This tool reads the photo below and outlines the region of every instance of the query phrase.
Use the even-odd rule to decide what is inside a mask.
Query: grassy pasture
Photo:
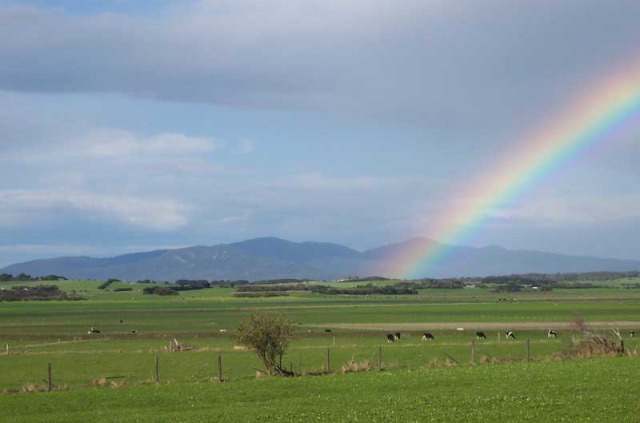
[[[114,283],[105,290],[98,290],[99,281],[55,281],[64,290],[76,292],[89,300],[68,302],[24,302],[0,303],[0,353],[9,344],[10,356],[0,355],[0,389],[16,389],[28,383],[41,383],[48,363],[54,364],[54,383],[71,388],[87,387],[96,377],[125,376],[119,380],[133,385],[147,383],[153,379],[154,358],[159,356],[161,380],[167,382],[207,381],[216,375],[217,355],[223,356],[224,376],[231,380],[252,379],[259,364],[252,352],[235,350],[232,332],[239,321],[255,311],[279,312],[300,325],[284,364],[304,373],[323,370],[327,348],[331,348],[331,366],[334,371],[349,360],[370,361],[376,366],[378,345],[383,347],[383,364],[386,369],[418,369],[426,367],[434,360],[443,361],[447,355],[463,363],[469,362],[471,340],[476,330],[483,330],[489,339],[476,342],[476,358],[524,359],[526,338],[531,339],[531,352],[533,360],[540,360],[563,349],[571,333],[568,324],[578,312],[589,322],[614,325],[622,328],[640,326],[640,289],[618,289],[619,284],[614,281],[609,289],[555,290],[551,292],[526,292],[506,295],[491,293],[489,289],[424,290],[417,296],[322,296],[305,292],[295,292],[286,297],[252,299],[231,297],[232,289],[219,288],[181,292],[179,296],[163,297],[141,294],[145,284]],[[194,346],[196,350],[172,354],[162,350],[174,336],[182,343]],[[516,330],[517,341],[498,343],[497,334],[506,330]],[[392,344],[386,343],[386,332],[403,332],[402,340]],[[433,342],[422,342],[419,337],[426,329],[437,337]],[[556,340],[547,340],[545,331],[554,328],[561,336]],[[86,330],[93,325],[102,330],[100,335],[89,335]],[[112,292],[116,287],[131,287],[134,291]],[[628,339],[627,347],[637,348],[635,339]],[[6,285],[36,285],[41,281]],[[456,331],[456,327],[465,327],[465,331]],[[514,301],[497,301],[506,297]]]
[[[0,395],[0,422],[12,423],[103,422],[234,422],[430,422],[454,421],[477,422],[584,422],[638,422],[640,386],[635,379],[640,357],[623,358],[525,364],[521,363],[349,374],[287,379],[248,380],[231,383],[199,383],[139,386],[122,389],[98,388],[61,392],[14,395]]]

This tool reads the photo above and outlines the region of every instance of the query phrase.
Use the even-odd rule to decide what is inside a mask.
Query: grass
[[[372,372],[288,379],[250,380],[227,383],[201,383],[131,387],[124,389],[96,388],[74,391],[0,396],[1,422],[13,423],[102,422],[238,422],[427,422],[432,421],[499,422],[513,421],[524,422],[634,422],[638,420],[640,388],[634,378],[640,360],[637,356],[624,358],[526,364],[487,365],[388,372]]]
[[[588,322],[627,322],[640,330],[640,289],[620,289],[622,282],[606,282],[610,288],[556,290],[544,293],[531,291],[512,294],[494,294],[489,289],[425,290],[414,296],[322,296],[306,292],[293,292],[287,297],[252,299],[230,297],[234,290],[220,288],[181,292],[179,296],[161,297],[141,294],[145,284],[114,283],[105,290],[96,289],[100,281],[55,281],[64,291],[74,291],[88,300],[0,303],[0,390],[42,389],[48,363],[52,363],[53,385],[70,391],[48,393],[0,395],[0,422],[229,421],[563,421],[632,421],[638,406],[638,388],[631,376],[640,362],[638,357],[590,361],[546,362],[551,355],[564,349],[573,333],[567,326],[577,312]],[[374,370],[378,368],[378,349],[381,345],[384,371],[275,380],[255,380],[255,373],[261,366],[253,352],[234,349],[233,328],[255,310],[282,314],[299,325],[282,365],[304,375],[323,372],[329,347],[332,371],[338,373],[343,364],[369,362]],[[475,361],[498,359],[516,364],[469,366],[471,340],[477,330],[483,330],[489,339],[476,342]],[[172,354],[162,349],[174,338],[196,349]],[[95,388],[93,382],[104,379],[129,386],[123,389]],[[518,341],[498,342],[497,333],[515,329]],[[452,368],[431,368],[434,362],[443,363],[449,356],[463,365]],[[217,356],[222,356],[224,384],[210,383],[217,375]],[[386,332],[402,331],[400,342],[386,343]],[[532,363],[524,365],[525,339],[530,339]],[[160,385],[153,384],[155,357],[160,363]],[[427,330],[435,335],[435,342],[421,342],[421,333]],[[556,329],[559,339],[546,339],[546,329]],[[627,349],[638,349],[638,339],[626,339]],[[86,333],[92,325],[101,330],[99,336]],[[2,284],[2,286],[33,285],[41,282]],[[133,287],[133,291],[113,292],[123,286]],[[3,354],[8,343],[10,355]],[[623,281],[636,284],[640,279]],[[454,329],[466,325],[464,332]]]

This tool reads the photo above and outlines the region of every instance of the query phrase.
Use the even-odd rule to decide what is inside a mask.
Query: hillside
[[[14,274],[25,273],[33,275],[55,274],[77,279],[101,279],[113,277],[125,280],[151,279],[156,280],[201,279],[237,279],[256,280],[288,277],[324,280],[342,278],[351,275],[385,275],[384,271],[388,266],[415,249],[436,241],[418,238],[361,252],[338,244],[311,242],[296,243],[276,238],[258,238],[237,243],[202,246],[128,254],[110,258],[66,257],[38,260],[15,264],[2,268],[0,272]],[[640,269],[640,261],[573,256],[526,250],[510,250],[499,247],[451,247],[451,252],[446,259],[425,276],[436,277],[497,275],[533,272],[543,273],[605,271],[623,271]]]

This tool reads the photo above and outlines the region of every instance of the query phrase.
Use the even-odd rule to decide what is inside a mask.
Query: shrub
[[[236,333],[236,339],[238,344],[246,346],[255,351],[259,358],[266,368],[266,372],[270,377],[275,374],[286,375],[292,375],[292,373],[284,369],[281,364],[282,358],[288,347],[288,343],[293,331],[293,326],[289,320],[279,315],[274,316],[266,314],[253,314],[246,320],[241,322],[237,328]]]
[[[170,288],[170,287],[154,285],[156,286],[146,287],[143,290],[143,294],[152,295],[168,296],[169,295],[179,295],[178,292]]]
[[[130,287],[118,287],[120,288],[116,288],[112,291],[117,292],[131,291],[134,289]]]

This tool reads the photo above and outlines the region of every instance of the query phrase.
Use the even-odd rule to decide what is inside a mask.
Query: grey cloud
[[[221,7],[219,2],[202,2],[159,17],[130,17],[121,15],[67,16],[61,13],[25,8],[3,8],[0,14],[0,52],[5,59],[0,66],[0,87],[7,90],[112,92],[175,101],[195,101],[244,107],[305,109],[355,117],[365,115],[437,125],[505,126],[505,122],[533,122],[568,93],[583,88],[585,81],[640,53],[640,48],[628,41],[640,38],[640,28],[636,24],[640,3],[622,0],[608,5],[604,14],[599,1],[563,1],[515,2],[494,0],[483,2],[428,2],[416,1],[394,2],[306,2],[293,5],[282,0],[258,7],[252,2],[239,1]]]

